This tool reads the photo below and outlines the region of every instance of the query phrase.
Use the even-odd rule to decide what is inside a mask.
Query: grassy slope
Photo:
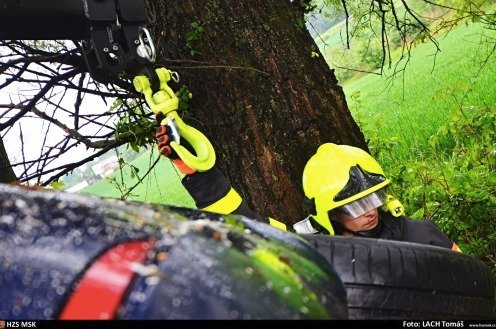
[[[133,190],[129,200],[142,201],[176,206],[195,207],[194,203],[191,197],[181,184],[179,176],[170,162],[166,158],[162,158],[151,172],[135,190]],[[121,193],[117,187],[106,178],[96,183],[85,188],[81,193],[101,196],[106,197],[121,198]],[[150,159],[150,152],[146,152],[134,160],[131,164],[140,169],[139,175],[143,176],[152,164],[157,156],[155,152]],[[123,181],[128,188],[132,187],[138,180],[137,178],[131,178],[130,166],[125,166],[123,170]],[[111,177],[115,177],[120,184],[121,181],[121,171],[116,171]]]
[[[315,39],[316,44],[322,49],[325,46],[337,46],[341,45],[342,46],[346,45],[346,27],[345,20],[335,25],[325,32],[316,38]]]
[[[479,65],[484,59],[489,45],[484,44],[479,48],[482,25],[471,25],[458,28],[439,41],[442,51],[434,58],[435,48],[431,43],[420,46],[413,52],[411,60],[405,72],[392,78],[386,77],[392,75],[392,70],[388,70],[385,76],[368,75],[346,84],[344,88],[350,108],[356,120],[361,124],[366,136],[372,135],[374,130],[379,130],[379,137],[386,139],[397,137],[400,144],[396,149],[395,157],[408,158],[413,153],[428,149],[427,139],[436,131],[439,126],[444,124],[448,114],[458,106],[481,105],[496,107],[496,61],[493,57],[481,70]]]

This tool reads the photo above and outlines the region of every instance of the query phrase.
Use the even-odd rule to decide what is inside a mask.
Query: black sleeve
[[[243,200],[239,207],[234,211],[233,210],[232,214],[241,215],[264,223],[269,224],[269,219],[260,215],[249,208],[245,201]]]
[[[225,197],[232,188],[230,184],[221,171],[215,167],[205,172],[196,172],[183,178],[182,183],[194,200],[196,205],[200,209],[205,208],[215,203]],[[243,198],[237,209],[224,211],[224,214],[232,214],[241,215],[265,223],[269,223],[269,219],[260,215],[249,208]]]
[[[430,245],[437,246],[445,248],[452,249],[453,243],[434,223],[432,220],[425,220],[421,221],[405,219],[403,231],[403,240],[417,243]]]
[[[194,174],[185,176],[182,180],[183,185],[195,201],[196,206],[200,209],[204,208],[214,203],[226,195],[232,187],[220,170],[214,167],[206,172],[195,172]]]

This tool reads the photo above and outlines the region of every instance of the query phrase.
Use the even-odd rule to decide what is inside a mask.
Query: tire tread
[[[469,256],[438,247],[379,239],[352,238],[337,236],[306,235],[302,236],[323,255],[333,265],[340,276],[347,290],[349,315],[351,319],[414,318],[458,318],[473,319],[494,318],[494,284],[490,269],[480,261]]]

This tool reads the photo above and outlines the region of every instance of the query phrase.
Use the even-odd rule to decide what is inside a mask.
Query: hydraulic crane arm
[[[156,76],[152,66],[155,60],[155,49],[150,35],[145,26],[146,17],[144,0],[0,0],[0,40],[46,40],[67,39],[81,42],[83,53],[91,75],[97,80],[104,83],[109,82],[117,75],[127,75],[132,77],[140,73],[146,73],[155,85]]]
[[[85,16],[83,1],[79,0],[65,0],[51,1],[29,0],[0,0],[0,39],[4,40],[11,39],[15,40],[19,39],[40,40],[65,39],[75,39],[80,40],[85,39],[88,35],[89,20]]]

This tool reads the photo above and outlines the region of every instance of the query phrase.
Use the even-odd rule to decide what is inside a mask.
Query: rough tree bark
[[[305,217],[301,176],[305,163],[322,142],[332,142],[352,145],[367,149],[363,134],[350,115],[342,88],[338,84],[333,71],[328,66],[307,30],[297,23],[303,19],[303,8],[286,0],[219,0],[197,1],[190,0],[174,1],[149,1],[155,37],[160,53],[159,59],[169,68],[178,71],[184,84],[194,93],[190,109],[194,118],[186,118],[187,122],[203,131],[210,139],[216,150],[218,158],[217,164],[227,176],[233,185],[247,200],[252,208],[262,214],[291,224]],[[191,56],[185,37],[193,22],[198,22],[204,29],[203,36],[192,45],[202,54]]]
[[[1,137],[0,138],[0,183],[8,183],[13,182],[18,180],[18,179],[13,170],[11,165]]]

